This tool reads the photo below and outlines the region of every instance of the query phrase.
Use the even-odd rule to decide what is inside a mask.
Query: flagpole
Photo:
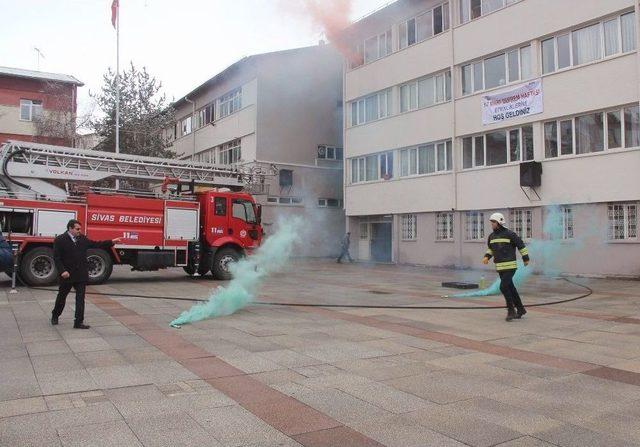
[[[119,0],[117,0],[116,17],[117,50],[116,67],[116,97],[115,134],[115,153],[118,154],[120,153],[119,123],[120,105],[120,90],[119,67],[119,28],[120,24],[119,15]],[[116,178],[115,184],[115,188],[119,190],[119,179]]]

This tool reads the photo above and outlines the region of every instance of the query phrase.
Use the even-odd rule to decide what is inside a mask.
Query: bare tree
[[[47,81],[44,89],[46,101],[46,109],[33,119],[36,129],[36,136],[59,139],[63,141],[65,145],[74,146],[78,135],[78,130],[87,128],[92,118],[92,111],[81,115],[77,115],[76,110],[75,98],[69,85],[55,82]]]

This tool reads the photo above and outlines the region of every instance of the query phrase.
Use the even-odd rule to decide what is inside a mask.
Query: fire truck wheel
[[[57,271],[54,260],[52,247],[38,247],[29,251],[24,255],[20,264],[20,276],[23,281],[30,286],[44,286],[54,284],[57,278]]]
[[[230,280],[232,276],[229,268],[230,264],[236,262],[240,259],[240,255],[237,250],[229,247],[220,249],[216,252],[213,264],[213,275],[215,279],[224,280]]]
[[[107,252],[101,249],[89,249],[87,252],[87,257],[89,278],[88,283],[91,284],[100,284],[106,281],[111,276],[113,268],[113,261]]]

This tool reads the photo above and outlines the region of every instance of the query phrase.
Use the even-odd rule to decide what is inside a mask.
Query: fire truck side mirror
[[[262,217],[262,205],[258,204],[257,205],[257,221],[258,225],[261,225]]]

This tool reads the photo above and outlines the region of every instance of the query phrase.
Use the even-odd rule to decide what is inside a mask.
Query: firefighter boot
[[[516,317],[517,319],[521,319],[527,312],[527,311],[524,306],[521,306],[517,308]]]
[[[508,308],[508,313],[506,319],[507,322],[509,322],[518,317],[517,316],[515,309],[511,307]]]

